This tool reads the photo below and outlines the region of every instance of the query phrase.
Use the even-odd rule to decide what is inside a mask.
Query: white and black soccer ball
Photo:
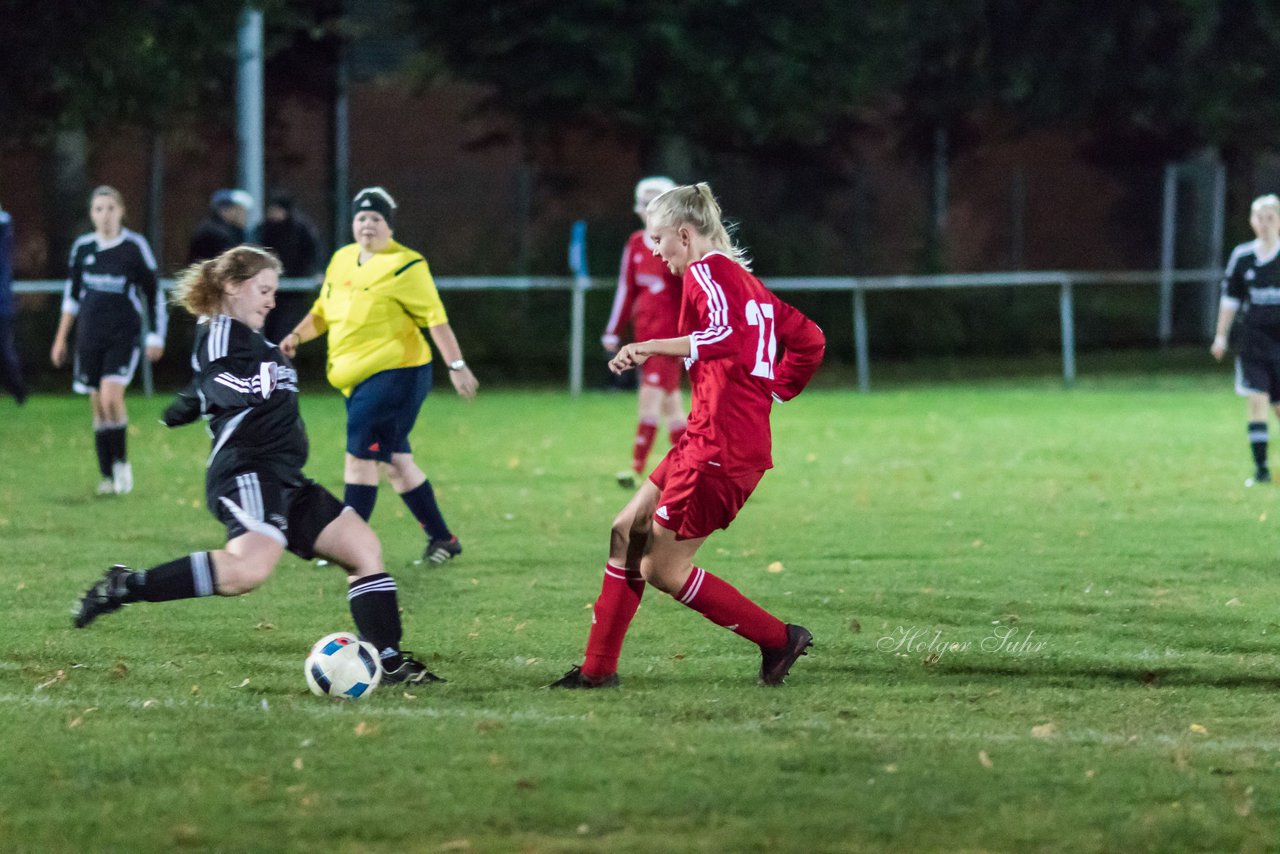
[[[305,676],[311,692],[317,695],[349,700],[357,700],[369,695],[379,684],[383,672],[375,646],[347,632],[336,632],[320,639],[313,647],[305,662]]]

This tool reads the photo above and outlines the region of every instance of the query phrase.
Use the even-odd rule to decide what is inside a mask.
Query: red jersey
[[[670,272],[665,262],[653,254],[652,245],[644,231],[640,230],[631,235],[624,248],[615,298],[603,339],[607,346],[616,346],[620,331],[631,321],[635,341],[676,337],[681,307],[681,278]]]
[[[803,314],[774,295],[758,279],[724,253],[715,251],[688,267],[684,275],[679,334],[690,336],[691,354],[685,361],[692,387],[692,404],[687,429],[679,448],[685,464],[701,470],[735,477],[772,468],[770,414],[773,401],[786,402],[800,393],[816,371],[824,356],[825,338],[820,328]],[[784,349],[781,361],[777,357],[779,343]]]

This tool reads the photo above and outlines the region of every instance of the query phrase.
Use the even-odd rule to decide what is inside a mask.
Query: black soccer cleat
[[[436,564],[442,564],[462,554],[462,548],[456,536],[452,536],[448,539],[433,539],[428,542],[423,554],[423,560]]]
[[[762,662],[758,680],[761,685],[775,686],[783,684],[792,666],[800,656],[807,655],[807,649],[812,646],[813,637],[810,631],[799,625],[787,624],[787,643],[782,646],[773,648],[761,648]]]
[[[624,470],[618,472],[615,476],[616,481],[620,487],[627,489],[635,489],[637,485],[637,474],[629,470]]]
[[[413,657],[412,653],[401,650],[402,663],[393,670],[384,669],[382,681],[389,683],[402,683],[408,685],[418,685],[447,682],[447,680],[431,672],[424,664]]]
[[[1268,484],[1272,482],[1272,477],[1268,467],[1265,466],[1257,469],[1253,477],[1246,480],[1245,485],[1249,487],[1260,484]]]
[[[547,686],[549,688],[580,689],[611,688],[619,686],[619,678],[616,672],[602,677],[591,677],[584,674],[579,666],[575,666],[560,678]]]
[[[133,570],[123,565],[114,565],[105,572],[104,577],[91,586],[72,611],[75,628],[84,628],[101,615],[115,611],[134,600],[126,584],[126,580]]]

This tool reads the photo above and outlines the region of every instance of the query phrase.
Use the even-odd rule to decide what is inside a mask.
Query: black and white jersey
[[[1240,309],[1242,330],[1239,350],[1242,356],[1272,357],[1280,354],[1280,244],[1264,255],[1257,240],[1241,244],[1234,249],[1228,262],[1222,283],[1222,300],[1225,305]]]
[[[268,471],[285,483],[301,483],[301,471],[308,454],[308,442],[297,401],[297,375],[288,358],[274,345],[242,322],[220,314],[198,324],[194,348],[196,390],[214,442],[208,462],[208,480],[222,479],[242,471]]]
[[[149,320],[148,346],[163,346],[167,327],[167,310],[157,291],[156,261],[146,238],[128,229],[123,229],[114,240],[103,243],[92,233],[82,236],[72,247],[68,263],[69,273],[64,292],[62,312],[78,316],[77,333],[81,340],[88,338],[98,339],[129,335],[136,339],[140,333],[143,316]]]

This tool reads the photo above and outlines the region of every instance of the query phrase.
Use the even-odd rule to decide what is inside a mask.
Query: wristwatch
[[[447,364],[450,371],[460,371],[466,367],[466,362],[462,359],[458,359]]]

